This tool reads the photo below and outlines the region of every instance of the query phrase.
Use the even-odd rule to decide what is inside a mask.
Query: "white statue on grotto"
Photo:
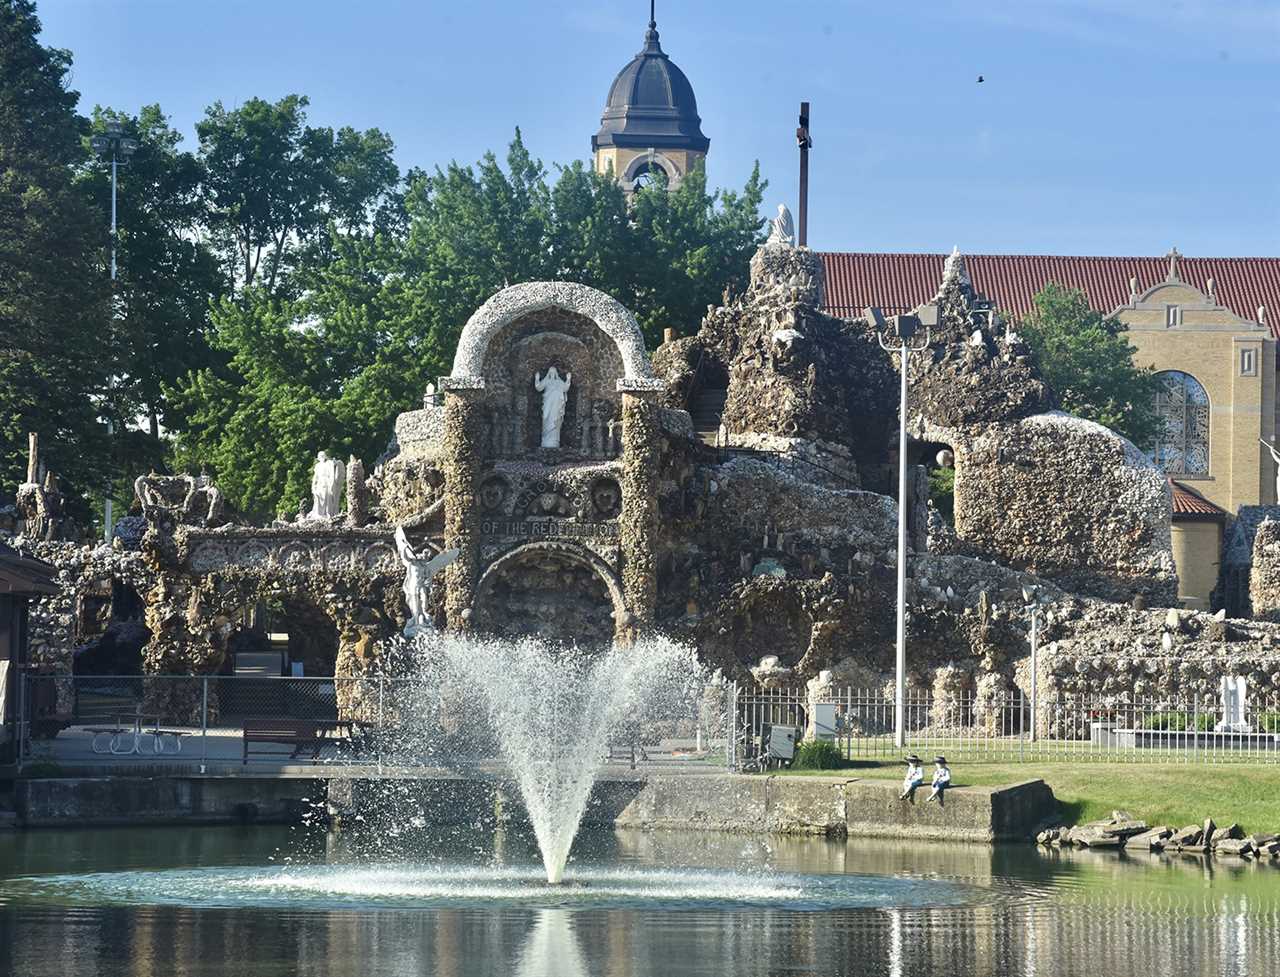
[[[433,556],[420,555],[410,543],[402,525],[398,526],[394,537],[398,554],[405,568],[403,591],[409,614],[404,630],[405,637],[410,637],[424,630],[431,630],[433,626],[429,609],[430,585],[434,576],[457,558],[460,551],[456,549],[445,550]]]
[[[562,379],[555,366],[549,366],[544,374],[540,377],[535,373],[535,389],[542,394],[541,447],[546,448],[556,448],[560,446],[562,429],[568,392],[571,383],[572,373],[568,371]]]
[[[793,219],[791,213],[785,204],[778,204],[778,216],[770,220],[770,234],[766,244],[771,245],[789,247],[795,247],[795,236]]]
[[[341,497],[346,477],[346,467],[341,460],[329,458],[324,450],[318,452],[314,466],[311,487],[313,503],[311,511],[306,515],[306,521],[330,520],[339,516]]]

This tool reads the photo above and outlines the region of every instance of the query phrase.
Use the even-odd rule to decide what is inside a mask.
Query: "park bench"
[[[327,745],[351,742],[354,723],[346,720],[248,719],[243,721],[243,765],[248,763],[251,744],[279,744],[292,745],[293,749],[288,758],[297,759],[309,750],[311,759],[318,760],[321,749]]]

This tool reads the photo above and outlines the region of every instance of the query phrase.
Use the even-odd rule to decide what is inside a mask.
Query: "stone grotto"
[[[696,335],[667,340],[650,357],[633,314],[601,291],[568,282],[530,282],[495,293],[465,324],[452,369],[414,410],[398,415],[385,455],[375,461],[318,459],[314,503],[294,520],[254,526],[235,518],[210,477],[145,475],[137,479],[134,510],[117,524],[112,544],[82,545],[58,519],[57,481],[35,459],[9,530],[25,550],[57,565],[62,589],[32,611],[32,661],[50,671],[70,671],[74,652],[129,621],[141,672],[204,674],[230,670],[237,653],[272,628],[262,617],[288,620],[289,656],[308,675],[376,675],[402,666],[384,652],[408,619],[401,552],[426,559],[450,550],[448,565],[423,580],[419,612],[436,626],[592,644],[660,631],[694,645],[707,663],[735,679],[770,685],[849,686],[893,692],[898,362],[878,342],[894,328],[876,309],[850,320],[822,313],[823,265],[812,252],[775,239],[755,253],[747,290],[708,310]],[[1257,619],[1176,609],[1168,482],[1139,449],[1104,427],[1063,414],[1025,344],[970,283],[960,254],[948,259],[936,299],[914,311],[930,342],[912,362],[908,424],[911,437],[908,687],[988,696],[1030,683],[1026,588],[1036,588],[1042,608],[1040,694],[1142,696],[1214,694],[1223,675],[1243,675],[1254,690],[1280,692],[1280,521],[1257,524],[1251,593]],[[954,465],[953,516],[930,502],[927,471]]]

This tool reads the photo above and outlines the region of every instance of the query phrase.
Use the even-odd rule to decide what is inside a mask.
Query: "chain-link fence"
[[[1233,696],[1166,699],[1129,696],[1040,696],[1035,703],[1016,689],[988,694],[941,694],[913,691],[906,696],[904,715],[905,752],[999,762],[1050,761],[1280,763],[1280,698]],[[897,759],[904,751],[895,742],[897,712],[892,695],[880,690],[833,689],[811,698],[805,689],[749,689],[734,687],[731,693],[734,734],[727,759],[732,769],[767,766],[774,729],[794,729],[796,741],[806,738],[831,741],[847,759]]]

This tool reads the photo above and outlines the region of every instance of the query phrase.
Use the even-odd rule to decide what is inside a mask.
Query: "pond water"
[[[413,834],[367,846],[304,828],[180,828],[14,832],[0,835],[0,975],[83,975],[372,975],[673,977],[677,975],[1077,975],[1174,974],[1270,975],[1280,973],[1280,864],[1105,853],[1045,853],[1028,846],[994,847],[615,831],[585,831],[579,838],[562,887],[548,888],[534,839],[520,831]]]

